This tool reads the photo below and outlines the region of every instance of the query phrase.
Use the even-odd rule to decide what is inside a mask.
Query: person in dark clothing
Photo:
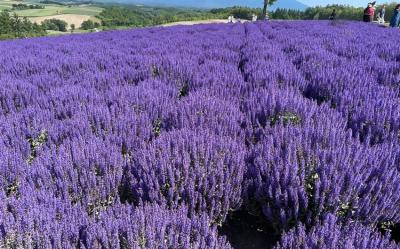
[[[398,4],[395,8],[393,16],[390,22],[390,27],[394,27],[395,28],[399,26],[400,22],[400,4]]]
[[[365,10],[364,8],[364,12],[363,21],[366,22],[373,22],[374,17],[375,13],[375,9],[374,8],[375,2],[371,2],[373,3],[369,3],[367,8]]]
[[[334,8],[329,18],[329,20],[336,20],[336,11]]]

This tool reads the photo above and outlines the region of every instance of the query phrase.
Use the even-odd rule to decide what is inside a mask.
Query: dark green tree
[[[67,31],[68,23],[62,20],[56,19],[47,19],[42,22],[42,27],[47,30],[53,30],[57,31],[66,32]]]
[[[82,22],[81,27],[81,29],[88,30],[95,29],[93,28],[97,28],[101,25],[100,24],[91,20],[87,20],[87,21]]]
[[[7,11],[2,11],[0,14],[0,34],[8,34],[12,32],[12,20],[9,12]]]
[[[22,31],[22,21],[20,17],[15,13],[13,14],[12,23],[12,27],[16,37],[21,37]]]

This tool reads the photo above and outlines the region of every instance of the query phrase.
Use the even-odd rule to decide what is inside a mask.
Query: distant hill
[[[196,0],[167,0],[169,1],[161,0],[103,0],[101,1],[108,2],[133,3],[150,5],[165,6],[187,7],[204,8],[222,8],[236,6],[244,6],[256,8],[261,8],[263,1],[261,0],[201,0],[203,1]],[[308,6],[296,0],[278,0],[275,4],[270,7],[271,11],[277,8],[283,8],[299,10],[305,10]]]
[[[273,10],[277,8],[281,8],[299,10],[304,10],[310,6],[308,6],[296,0],[278,0],[275,4],[271,6],[272,11]]]

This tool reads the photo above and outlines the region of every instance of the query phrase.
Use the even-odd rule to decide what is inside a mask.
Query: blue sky
[[[335,1],[329,0],[298,0],[301,2],[309,6],[321,5],[334,4],[347,4],[357,6],[362,6],[363,8],[364,4],[366,6],[369,1],[367,0],[333,0]],[[378,1],[377,1],[378,3],[380,2]]]

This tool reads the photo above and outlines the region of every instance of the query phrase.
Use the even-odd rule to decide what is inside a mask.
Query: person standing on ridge
[[[329,18],[329,20],[336,20],[336,11],[334,8]]]
[[[374,8],[375,2],[371,2],[373,3],[368,3],[368,7],[365,9],[364,10],[364,14],[363,21],[366,22],[373,22],[375,12]]]
[[[400,22],[400,4],[396,5],[393,16],[390,22],[390,27],[398,27]]]

